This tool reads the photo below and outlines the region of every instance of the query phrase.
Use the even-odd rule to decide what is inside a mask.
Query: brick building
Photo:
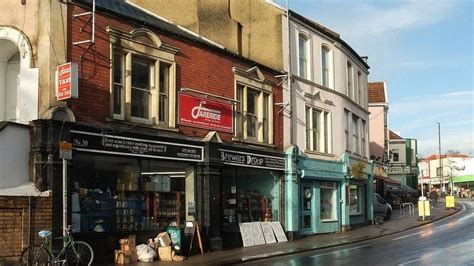
[[[198,221],[208,249],[239,245],[241,240],[238,223],[247,221],[280,220],[284,218],[282,197],[285,162],[282,150],[283,140],[282,132],[283,120],[281,112],[282,92],[276,71],[226,50],[221,46],[194,33],[160,19],[123,1],[97,1],[93,20],[73,16],[90,10],[92,1],[72,1],[67,8],[67,60],[78,65],[79,98],[66,100],[67,105],[56,109],[53,119],[34,121],[33,153],[37,160],[45,160],[56,148],[59,141],[68,141],[73,143],[73,157],[68,163],[68,221],[71,225],[76,239],[85,240],[92,245],[98,260],[111,260],[119,238],[132,234],[136,234],[138,243],[143,243],[171,224],[184,228],[186,221]],[[62,166],[55,163],[41,172],[47,188],[53,190],[52,217],[53,235],[60,235],[62,222],[61,189]],[[59,162],[58,153],[53,153],[53,162]],[[93,37],[95,41],[73,44]]]

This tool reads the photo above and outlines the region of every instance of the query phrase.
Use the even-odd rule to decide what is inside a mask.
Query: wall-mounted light
[[[24,5],[26,5],[26,0],[21,0],[21,4]]]

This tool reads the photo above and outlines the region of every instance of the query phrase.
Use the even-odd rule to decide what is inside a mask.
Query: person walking
[[[434,205],[438,202],[437,201],[438,195],[435,189],[432,189],[430,193],[430,198],[433,206]]]

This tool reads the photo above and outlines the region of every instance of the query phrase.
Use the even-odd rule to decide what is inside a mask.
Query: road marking
[[[359,246],[351,248],[343,249],[344,250],[339,250],[331,252],[320,254],[311,256],[309,256],[313,258],[316,257],[327,255],[335,253],[348,251],[351,250],[363,248],[372,246],[369,244],[367,245]]]
[[[474,217],[474,213],[472,213],[468,215],[460,219],[459,218],[459,222],[462,222],[470,218]]]
[[[421,234],[425,231],[419,231],[421,232],[414,233],[400,237],[398,237],[391,240],[397,240],[406,238],[412,236]]]
[[[462,242],[450,247],[447,247],[443,248],[439,251],[430,253],[417,259],[412,260],[401,264],[398,264],[398,266],[402,266],[406,265],[431,257],[445,252],[450,249],[456,248],[459,246],[465,245],[469,245],[471,243],[469,242],[474,242],[474,240],[467,240],[469,241]]]

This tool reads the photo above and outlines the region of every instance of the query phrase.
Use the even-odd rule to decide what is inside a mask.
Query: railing
[[[405,212],[407,207],[408,207],[408,213],[411,215],[415,213],[415,207],[413,203],[402,203],[400,206],[400,215],[401,215]]]

